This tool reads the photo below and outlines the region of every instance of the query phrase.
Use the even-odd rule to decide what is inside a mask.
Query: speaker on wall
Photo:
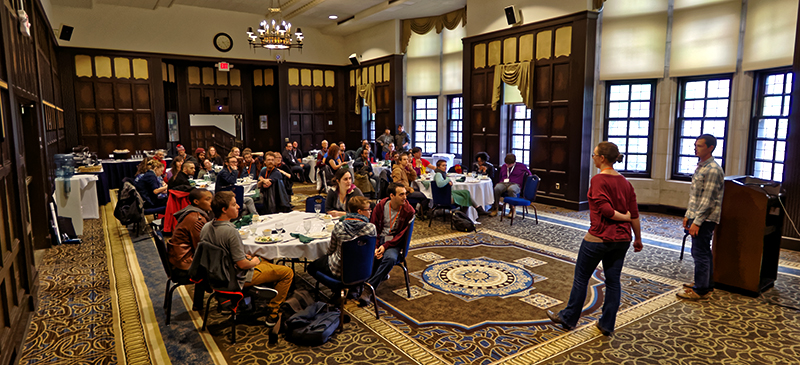
[[[61,27],[59,33],[59,40],[70,41],[74,30],[74,27],[66,25],[61,25]]]
[[[349,59],[353,66],[359,66],[360,64],[359,58],[356,53],[354,53],[349,56]]]
[[[512,25],[516,24],[520,21],[520,17],[519,17],[514,5],[510,5],[512,6],[505,7],[504,9],[508,25]]]

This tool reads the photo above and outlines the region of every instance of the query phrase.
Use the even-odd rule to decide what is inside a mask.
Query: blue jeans
[[[602,309],[602,315],[598,322],[599,326],[605,331],[614,332],[616,317],[621,298],[621,290],[620,277],[626,253],[630,246],[630,242],[606,242],[600,243],[583,240],[579,252],[575,268],[573,285],[567,307],[559,313],[560,319],[573,328],[579,320],[587,293],[587,288],[590,277],[601,261],[603,262],[605,281],[605,297]]]
[[[393,247],[385,250],[383,258],[379,260],[376,259],[373,265],[373,275],[366,281],[377,290],[378,285],[385,279],[397,262],[401,248]]]
[[[694,274],[694,292],[700,295],[704,295],[712,290],[714,286],[712,274],[713,272],[713,258],[710,243],[717,223],[707,222],[702,223],[696,236],[692,237],[692,244],[691,253],[694,260],[695,267]]]

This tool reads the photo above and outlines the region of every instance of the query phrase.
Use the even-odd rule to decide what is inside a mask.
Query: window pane
[[[632,85],[631,90],[631,100],[651,100],[651,84],[635,84],[637,85]]]
[[[685,88],[686,92],[685,93],[685,99],[697,99],[705,97],[705,89],[706,81],[695,81],[693,82],[687,82]]]
[[[416,108],[419,109],[425,109],[426,102],[425,99],[424,99],[421,98],[416,100]]]
[[[784,116],[788,116],[791,104],[791,97],[789,96],[784,96],[783,110],[781,115]]]
[[[788,123],[788,119],[779,119],[778,122],[777,138],[782,139],[786,139],[787,133]]]
[[[774,176],[772,180],[780,182],[782,181],[783,168],[783,164],[775,164],[774,167]]]
[[[415,119],[420,120],[426,119],[425,118],[426,114],[425,111],[426,110],[417,110],[415,113]]]
[[[785,154],[785,150],[786,142],[782,141],[778,141],[775,145],[775,161],[780,162],[784,162]]]
[[[685,138],[681,140],[681,144],[680,153],[682,155],[694,155],[694,147],[695,139],[691,139]]]
[[[610,88],[609,100],[629,100],[629,85],[612,85]]]
[[[628,102],[612,102],[609,106],[609,118],[628,118]]]
[[[719,100],[708,100],[707,104],[706,117],[728,117],[728,99],[721,99]]]
[[[787,94],[790,94],[792,90],[792,85],[793,75],[791,72],[786,75],[786,87],[784,92]]]
[[[427,99],[427,108],[430,109],[436,109],[437,107],[437,98],[429,98],[431,99]]]
[[[645,171],[647,163],[647,155],[626,155],[627,163],[627,169],[633,171]]]
[[[724,140],[722,139],[717,139],[717,145],[714,150],[712,154],[712,155],[715,159],[719,160],[723,157],[724,145]],[[717,162],[720,164],[721,166],[721,162]]]
[[[704,125],[703,132],[705,134],[710,134],[717,138],[723,138],[725,135],[725,120],[707,120]]]
[[[638,153],[647,154],[647,138],[631,138],[627,141],[629,142],[628,151],[630,153]]]
[[[632,120],[630,123],[630,128],[629,135],[634,136],[647,136],[649,133],[649,126],[650,120]]]
[[[729,96],[729,92],[730,80],[724,79],[726,80],[712,80],[708,82],[708,93],[707,98],[726,98]]]
[[[688,137],[697,137],[703,133],[700,133],[701,121],[695,120],[684,120],[683,127],[681,131],[681,136]]]
[[[648,118],[650,115],[650,102],[631,102],[631,107],[630,118]]]
[[[627,121],[623,120],[609,120],[608,135],[611,136],[625,136],[627,132]]]
[[[755,155],[756,159],[767,160],[772,160],[773,156],[774,146],[774,141],[757,141],[756,146],[756,153]]]
[[[684,107],[684,114],[683,112],[684,117],[690,118],[703,117],[704,113],[705,100],[698,100],[692,101],[686,100]]]
[[[766,90],[765,92],[767,95],[782,94],[784,89],[784,76],[782,73],[777,75],[771,75],[767,77],[766,84]]]
[[[435,110],[428,110],[426,114],[426,119],[432,120],[436,120],[437,118],[437,111]]]
[[[627,147],[626,138],[609,138],[608,141],[613,143],[617,145],[620,153],[627,153]]]
[[[693,174],[696,168],[698,159],[695,157],[686,157],[682,156],[679,160],[679,173],[686,174]]]
[[[770,180],[772,176],[772,163],[756,161],[754,165],[754,170],[753,174],[758,178]]]
[[[430,131],[434,131],[437,130],[437,121],[435,120],[428,120],[427,123],[426,130]]]
[[[771,139],[775,138],[776,130],[776,120],[772,119],[760,119],[759,122],[757,134],[758,138],[767,138]]]
[[[763,103],[763,108],[762,115],[767,116],[777,116],[781,115],[782,107],[782,96],[773,96],[771,97],[765,97]]]

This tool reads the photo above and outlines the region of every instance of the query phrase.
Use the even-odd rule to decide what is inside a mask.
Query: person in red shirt
[[[567,307],[556,314],[548,309],[547,314],[551,321],[560,325],[567,330],[574,328],[578,321],[586,298],[588,281],[600,262],[603,263],[606,291],[601,316],[596,325],[603,335],[610,336],[614,331],[617,312],[620,304],[621,296],[620,278],[625,256],[630,246],[632,229],[635,236],[633,244],[635,252],[640,252],[643,247],[641,237],[639,215],[635,192],[631,184],[612,167],[615,162],[622,162],[624,155],[620,154],[617,146],[610,142],[601,142],[594,150],[592,157],[595,167],[601,171],[592,178],[588,196],[591,225],[582,242],[575,266],[574,280]]]

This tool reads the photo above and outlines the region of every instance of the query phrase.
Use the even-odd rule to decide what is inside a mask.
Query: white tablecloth
[[[373,173],[376,178],[376,179],[380,177],[383,171],[387,171],[387,175],[391,177],[391,167],[389,166],[383,166],[380,164],[372,164],[373,172]]]
[[[458,190],[469,190],[473,201],[480,206],[485,207],[494,203],[494,192],[491,179],[476,181],[468,177],[469,181],[475,181],[473,182],[455,182],[451,189]],[[424,194],[427,198],[432,200],[432,191],[430,185],[436,182],[430,181],[427,188],[420,180],[415,180],[415,187]]]
[[[306,244],[301,243],[298,239],[293,239],[279,243],[267,244],[255,243],[255,235],[251,234],[248,238],[243,240],[246,253],[252,255],[257,255],[266,259],[289,258],[305,258],[309,260],[314,260],[325,255],[330,243],[330,237],[318,239]],[[326,224],[322,219],[315,217],[315,213],[309,213],[294,211],[289,213],[274,214],[261,217],[266,219],[259,223],[254,224],[256,231],[259,236],[264,229],[274,229],[279,222],[283,224],[284,238],[290,238],[289,233],[296,233],[305,234],[304,221],[311,221],[312,226],[308,234],[321,233]],[[248,230],[251,225],[243,228]]]
[[[247,183],[236,183],[244,188],[244,195],[247,196],[255,194],[255,188],[257,184],[257,181],[251,181]],[[208,183],[208,186],[204,189],[214,192],[216,183]],[[202,180],[193,180],[198,184],[205,184],[206,182]]]
[[[316,183],[317,178],[315,169],[316,163],[316,157],[314,156],[308,156],[304,158],[303,157],[302,162],[310,167],[309,177],[311,178],[311,181]]]
[[[56,178],[55,183],[56,187],[53,195],[55,200],[59,216],[71,218],[77,235],[82,235],[83,229],[83,219],[99,219],[99,207],[97,197],[96,183],[98,179],[97,175],[91,174],[85,175],[75,175],[68,179],[60,178]]]

